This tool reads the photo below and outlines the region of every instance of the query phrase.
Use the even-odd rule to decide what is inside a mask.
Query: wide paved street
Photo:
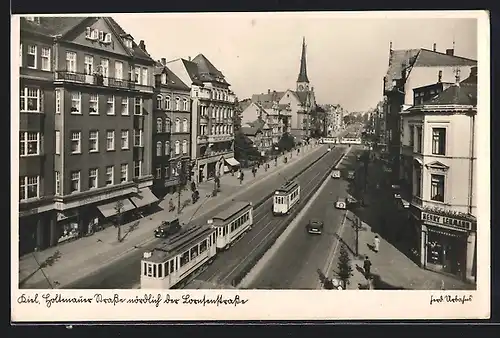
[[[337,198],[347,196],[347,183],[344,178],[340,179],[328,178],[326,187],[319,194],[310,207],[306,210],[304,215],[285,239],[281,246],[277,248],[273,255],[253,277],[247,283],[245,288],[268,289],[316,289],[319,282],[317,269],[323,271],[328,258],[338,242],[336,235],[341,226],[345,211],[336,209],[334,205]],[[312,235],[307,233],[305,227],[309,219],[319,219],[324,220],[324,229],[322,235]],[[353,147],[339,166],[345,176],[345,170],[353,167],[359,148]]]
[[[161,240],[154,240],[146,246],[140,248],[124,258],[117,261],[111,265],[92,274],[68,286],[69,288],[90,289],[109,289],[116,288],[123,289],[135,287],[139,282],[140,263],[143,252],[153,249]],[[326,153],[327,146],[323,146],[324,151],[319,151],[313,155],[310,161],[299,161],[295,166],[286,167],[277,175],[283,179],[271,179],[252,186],[238,196],[237,200],[251,201],[255,203],[259,201],[283,184],[285,177],[291,177],[304,169],[314,161],[322,156]],[[228,204],[222,204],[209,213],[192,221],[192,223],[204,223],[222,210],[226,209]]]

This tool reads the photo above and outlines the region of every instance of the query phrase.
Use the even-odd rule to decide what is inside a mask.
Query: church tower
[[[306,52],[305,37],[303,37],[302,52],[301,58],[300,69],[297,81],[297,86],[296,90],[299,92],[309,91],[309,82],[307,74],[306,56]]]

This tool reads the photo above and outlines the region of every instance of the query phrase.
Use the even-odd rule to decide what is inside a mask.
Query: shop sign
[[[472,231],[472,222],[455,218],[423,212],[422,212],[421,216],[421,220],[428,223],[445,226],[453,227],[458,229]]]

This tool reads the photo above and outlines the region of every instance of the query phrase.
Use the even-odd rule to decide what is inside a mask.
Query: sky
[[[365,111],[376,106],[383,96],[382,89],[383,78],[387,70],[390,41],[395,49],[423,48],[432,49],[435,42],[440,52],[452,47],[455,39],[455,55],[477,59],[477,19],[471,18],[444,17],[433,14],[421,15],[417,18],[402,14],[378,13],[367,18],[368,11],[361,16],[350,13],[315,12],[298,13],[226,13],[194,14],[117,14],[113,16],[126,32],[132,35],[137,43],[141,40],[145,41],[147,51],[153,58],[158,60],[163,57],[169,60],[192,57],[202,53],[223,73],[240,100],[268,90],[282,91],[288,89],[295,89],[300,63],[302,37],[306,38],[308,78],[315,91],[318,104],[339,104],[349,111]]]

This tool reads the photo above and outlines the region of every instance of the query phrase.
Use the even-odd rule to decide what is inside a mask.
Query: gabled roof
[[[242,133],[246,136],[255,136],[261,131],[258,128],[254,127],[241,127],[240,129]]]
[[[228,84],[225,79],[224,75],[202,54],[199,54],[191,61],[197,65],[199,78],[203,81],[218,82]]]
[[[307,91],[302,91],[298,92],[296,91],[295,93],[301,103],[304,104],[306,103],[309,95],[309,92]]]
[[[133,41],[133,49],[132,47],[133,56],[140,59],[147,60],[152,60],[151,56],[144,50],[142,49]],[[116,32],[120,37],[127,35],[127,34],[119,24],[111,17],[106,17],[104,18]]]
[[[386,75],[385,91],[389,91],[393,89],[393,80],[397,80],[402,79],[402,72],[404,68],[423,67],[433,67],[446,66],[450,67],[455,66],[472,66],[477,65],[477,61],[470,59],[454,55],[450,55],[443,53],[422,48],[421,48],[419,49],[397,50],[391,50],[389,58],[389,66]]]
[[[193,84],[200,85],[204,84],[203,83],[200,79],[198,72],[198,66],[196,63],[181,58],[180,60],[181,60]]]
[[[247,99],[249,98],[239,101],[238,102],[239,107],[241,110],[242,111],[249,107],[252,103],[251,99]]]
[[[281,92],[273,91],[272,92],[265,94],[264,93],[258,94],[253,94],[251,100],[254,102],[269,102],[278,101],[284,96],[285,92]]]
[[[190,87],[189,87],[166,66],[162,64],[160,63],[162,62],[156,62],[155,64],[154,71],[154,75],[160,75],[164,73],[166,74],[167,78],[167,83],[163,85],[173,89],[176,89],[184,91],[190,91]]]

